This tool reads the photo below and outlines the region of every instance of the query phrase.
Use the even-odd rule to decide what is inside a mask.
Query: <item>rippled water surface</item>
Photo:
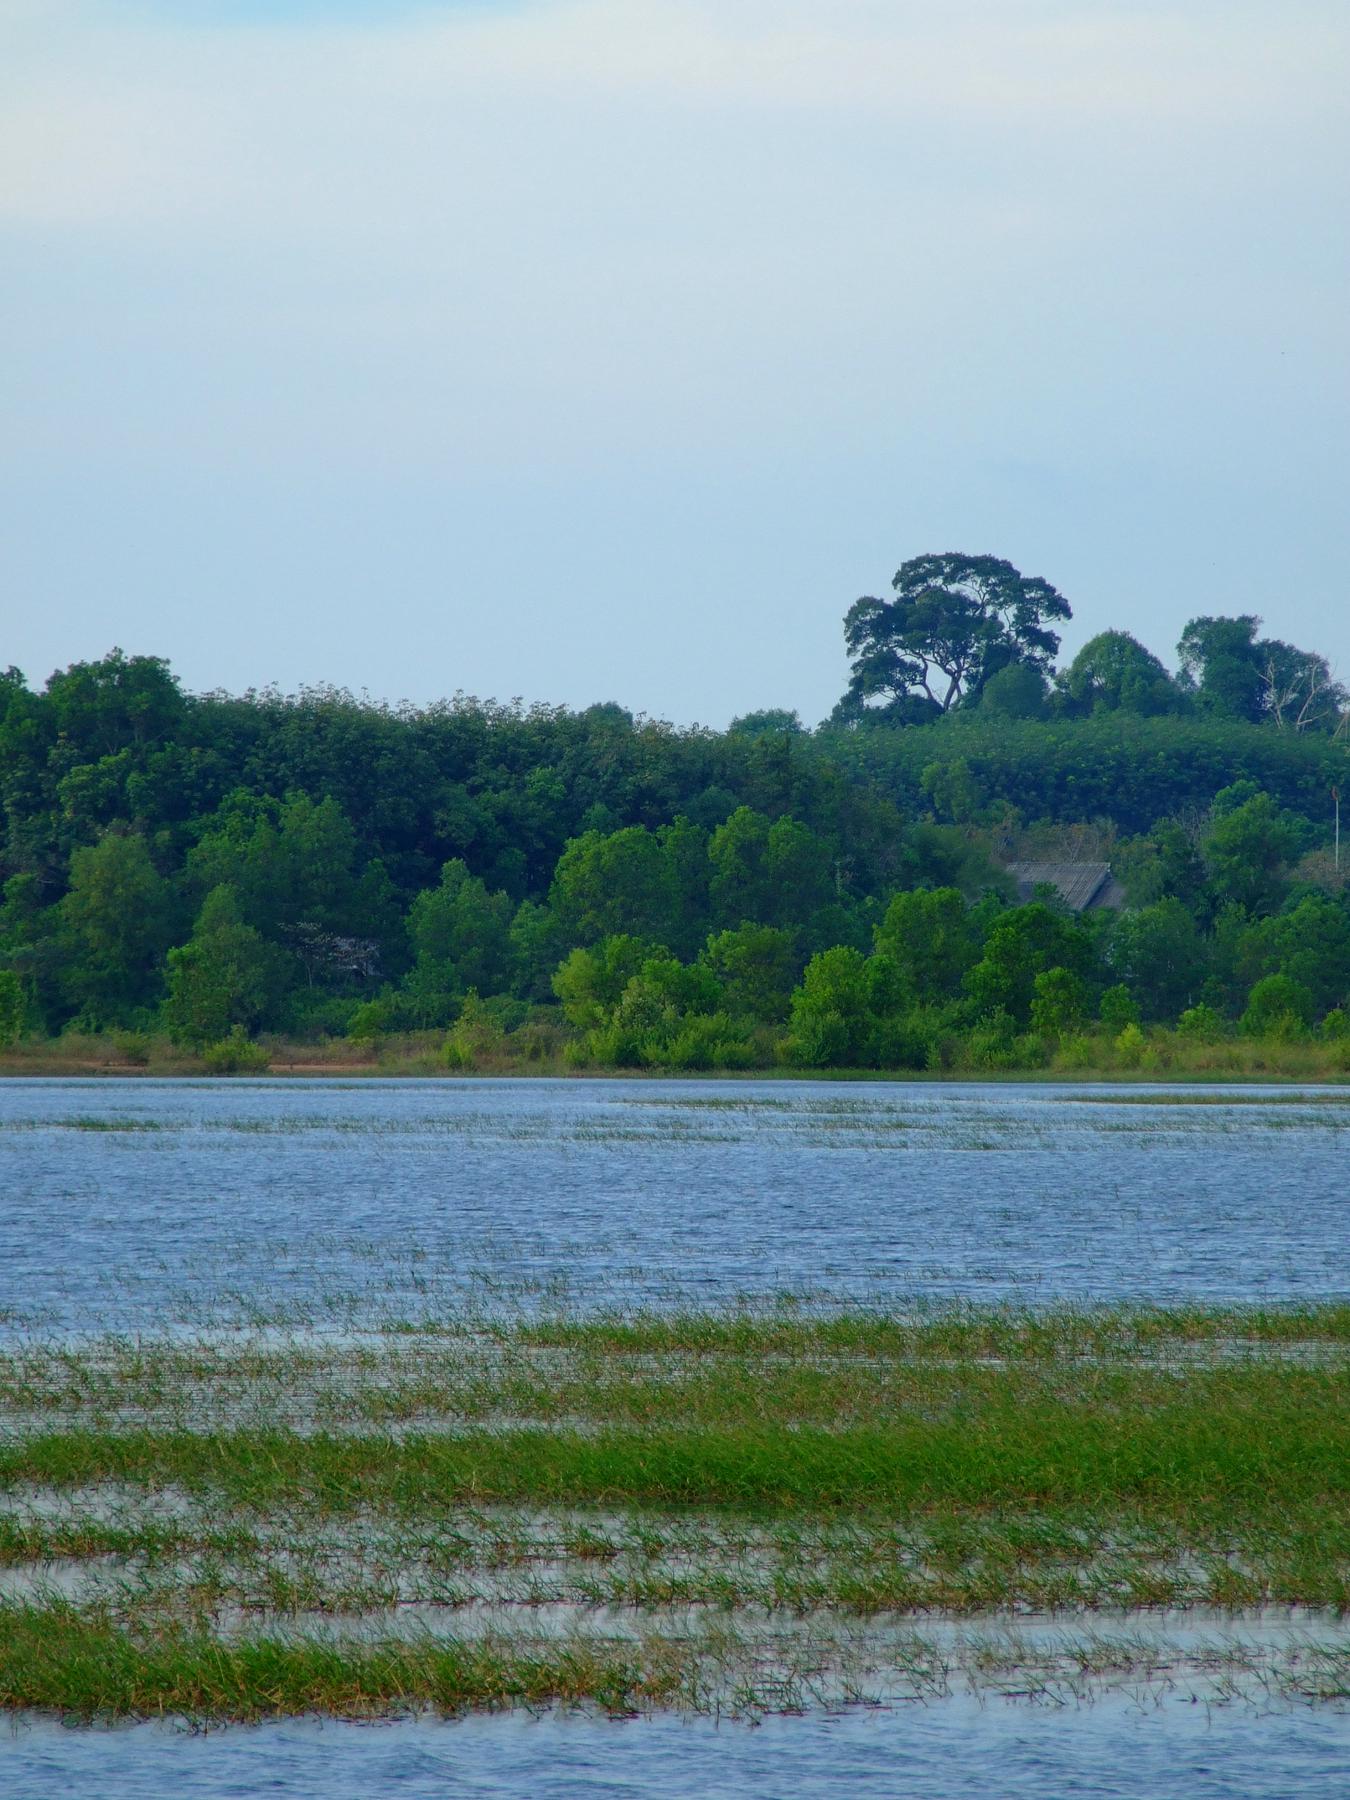
[[[1350,1108],[1344,1096],[1293,1092],[765,1082],[567,1082],[161,1081],[111,1079],[0,1083],[0,1330],[14,1337],[242,1321],[341,1328],[420,1317],[451,1307],[715,1305],[785,1293],[878,1299],[1304,1301],[1350,1294],[1345,1165]],[[665,1717],[619,1724],[590,1719],[505,1717],[363,1728],[304,1721],[193,1736],[158,1726],[87,1732],[25,1722],[0,1740],[0,1791],[17,1796],[312,1795],[761,1797],[985,1796],[1328,1797],[1350,1793],[1350,1720],[1341,1712],[1195,1706],[1175,1691],[1064,1708],[958,1698],[886,1711],[771,1719],[759,1728]]]
[[[162,1326],[168,1313],[307,1305],[331,1314],[366,1302],[415,1315],[462,1292],[532,1284],[581,1306],[727,1302],[739,1294],[822,1288],[837,1295],[1204,1300],[1309,1298],[1350,1291],[1350,1246],[1343,1175],[1350,1109],[1341,1097],[1252,1091],[1209,1105],[1193,1087],[1151,1100],[1134,1090],[773,1082],[162,1082],[111,1080],[0,1083],[0,1312],[18,1322],[70,1328]]]
[[[874,1800],[1242,1800],[1341,1800],[1350,1789],[1350,1734],[1342,1717],[1216,1713],[1181,1703],[1154,1708],[1118,1699],[1057,1711],[955,1701],[893,1713],[771,1718],[758,1727],[665,1717],[631,1722],[503,1717],[443,1723],[368,1727],[304,1721],[190,1737],[156,1726],[76,1733],[45,1725],[23,1727],[0,1746],[0,1783],[13,1800],[39,1800],[70,1793],[157,1800],[169,1795],[221,1800],[270,1795],[331,1800],[517,1800]]]

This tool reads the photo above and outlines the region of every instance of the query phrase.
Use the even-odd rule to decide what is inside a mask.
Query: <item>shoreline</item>
[[[788,1068],[780,1065],[744,1070],[637,1069],[619,1066],[579,1067],[563,1063],[448,1068],[434,1056],[373,1061],[367,1057],[272,1060],[266,1067],[226,1074],[205,1068],[200,1057],[187,1056],[144,1064],[94,1058],[51,1057],[0,1058],[0,1082],[27,1078],[256,1080],[261,1078],[304,1079],[327,1076],[379,1080],[433,1079],[439,1081],[525,1080],[725,1083],[734,1086],[754,1082],[825,1082],[939,1086],[1064,1086],[1125,1085],[1144,1088],[1162,1086],[1278,1086],[1350,1089],[1350,1071],[1309,1072],[1284,1068],[1219,1069],[1113,1068],[1060,1069],[1041,1067],[991,1070],[954,1069]]]

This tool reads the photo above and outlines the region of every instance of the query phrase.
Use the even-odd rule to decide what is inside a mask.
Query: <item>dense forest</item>
[[[0,676],[0,1045],[110,1035],[134,1061],[166,1042],[224,1069],[263,1061],[279,1040],[373,1046],[413,1033],[453,1067],[536,1064],[728,1069],[771,1065],[929,1069],[1153,1064],[1179,1047],[1257,1039],[1344,1045],[1350,996],[1350,903],[1333,840],[1336,794],[1347,766],[1347,697],[1320,655],[1265,636],[1256,617],[1198,616],[1181,632],[1175,674],[1125,631],[1105,631],[1056,669],[1064,598],[995,558],[946,555],[905,563],[886,598],[860,599],[844,620],[851,679],[834,714],[813,731],[789,711],[748,714],[721,732],[638,719],[615,703],[571,710],[455,698],[427,709],[391,708],[335,690],[189,695],[162,659],[115,652],[33,686],[14,668]],[[1008,864],[1052,860],[1109,861],[1126,904],[1075,916],[1049,888],[1019,899]]]

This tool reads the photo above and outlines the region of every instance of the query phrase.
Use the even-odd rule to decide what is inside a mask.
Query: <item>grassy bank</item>
[[[313,1042],[268,1037],[247,1045],[241,1054],[195,1051],[164,1037],[66,1034],[48,1039],[29,1038],[0,1049],[0,1078],[104,1075],[165,1077],[239,1075],[378,1077],[690,1077],[706,1079],[801,1079],[943,1081],[1299,1082],[1350,1085],[1350,1040],[1297,1036],[1247,1037],[1235,1035],[1203,1043],[1162,1026],[1130,1038],[1124,1046],[1107,1032],[1036,1044],[1034,1056],[1021,1057],[1015,1048],[992,1062],[953,1043],[948,1057],[936,1067],[867,1068],[787,1066],[768,1055],[756,1066],[733,1069],[616,1066],[570,1058],[561,1044],[541,1055],[537,1039],[517,1049],[510,1033],[491,1047],[466,1055],[459,1047],[448,1057],[444,1032],[402,1033],[371,1041],[334,1038]]]
[[[0,1703],[106,1717],[167,1711],[233,1719],[311,1710],[340,1714],[546,1703],[759,1707],[974,1684],[1013,1683],[1053,1664],[1057,1683],[1228,1670],[1246,1608],[1311,1607],[1325,1623],[1350,1613],[1350,1308],[1031,1311],[956,1309],[929,1314],[749,1312],[491,1324],[451,1317],[390,1335],[27,1345],[0,1358]],[[1313,1653],[1306,1642],[1237,1657],[1248,1678],[1289,1699],[1350,1694],[1344,1632]],[[1152,1610],[1220,1608],[1228,1619],[1212,1645],[1169,1650],[1148,1638]],[[991,1654],[978,1635],[1045,1614],[1055,1622],[1055,1642]],[[935,1619],[968,1634],[934,1647]],[[1102,1632],[1133,1643],[1105,1655]]]

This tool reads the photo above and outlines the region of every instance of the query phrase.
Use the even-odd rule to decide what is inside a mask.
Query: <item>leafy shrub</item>
[[[289,1027],[297,1037],[311,1041],[327,1037],[343,1037],[349,1035],[351,1022],[359,1003],[352,998],[311,993],[306,990],[293,1004],[290,1010]]]
[[[372,1044],[395,1028],[395,1008],[390,999],[382,997],[364,1002],[357,1006],[347,1023],[346,1036],[355,1044]]]
[[[207,1047],[202,1054],[202,1060],[207,1072],[213,1075],[225,1075],[263,1072],[270,1067],[271,1055],[265,1047],[249,1038],[243,1026],[237,1024],[226,1037]]]
[[[155,1041],[149,1032],[129,1031],[114,1034],[113,1045],[115,1052],[122,1061],[134,1067],[143,1067],[149,1064]]]
[[[726,1015],[704,1015],[688,1018],[659,1053],[658,1060],[665,1066],[679,1070],[709,1069],[716,1066],[716,1051],[722,1043],[734,1040],[735,1034]]]
[[[1139,1067],[1147,1047],[1147,1040],[1143,1031],[1137,1022],[1129,1022],[1114,1039],[1114,1047],[1119,1060],[1124,1067],[1130,1068]]]
[[[829,1010],[812,1010],[809,1014],[802,1010],[794,1014],[793,1030],[783,1043],[784,1061],[810,1068],[842,1066],[848,1063],[853,1034],[848,1021],[838,1012]]]
[[[1015,1021],[1006,1010],[998,1009],[985,1015],[970,1032],[965,1042],[965,1061],[970,1068],[991,1070],[1017,1067],[1019,1054]]]
[[[470,989],[464,1000],[459,1017],[448,1034],[442,1052],[443,1061],[451,1070],[477,1067],[501,1051],[505,1033],[494,1009]]]
[[[1224,1021],[1216,1009],[1202,1002],[1181,1012],[1176,1028],[1178,1034],[1194,1043],[1205,1044],[1217,1043],[1224,1035]]]
[[[1061,967],[1056,967],[1037,974],[1034,980],[1034,996],[1031,1007],[1031,1021],[1034,1032],[1046,1036],[1056,1036],[1080,1026],[1087,1009],[1087,987],[1082,978],[1071,970]]]
[[[512,1054],[528,1062],[539,1063],[553,1061],[571,1045],[565,1029],[558,1022],[542,1019],[529,1019],[510,1034],[507,1046]]]
[[[1118,983],[1104,990],[1099,1005],[1099,1017],[1102,1024],[1115,1036],[1131,1025],[1139,1025],[1139,1010],[1125,983]]]
[[[642,1061],[641,1044],[637,1034],[625,1026],[614,1024],[599,1027],[589,1033],[586,1040],[587,1061],[603,1066],[632,1068],[639,1067]]]
[[[1056,1066],[1065,1070],[1078,1070],[1094,1066],[1100,1059],[1096,1042],[1085,1034],[1080,1033],[1066,1035],[1060,1039],[1054,1059]]]
[[[24,1024],[25,1006],[22,988],[17,976],[11,970],[0,970],[0,1048],[11,1047],[17,1040]]]
[[[1261,979],[1252,987],[1240,1027],[1246,1035],[1288,1038],[1300,1035],[1310,1024],[1313,1013],[1313,996],[1308,988],[1284,974],[1272,974]]]

